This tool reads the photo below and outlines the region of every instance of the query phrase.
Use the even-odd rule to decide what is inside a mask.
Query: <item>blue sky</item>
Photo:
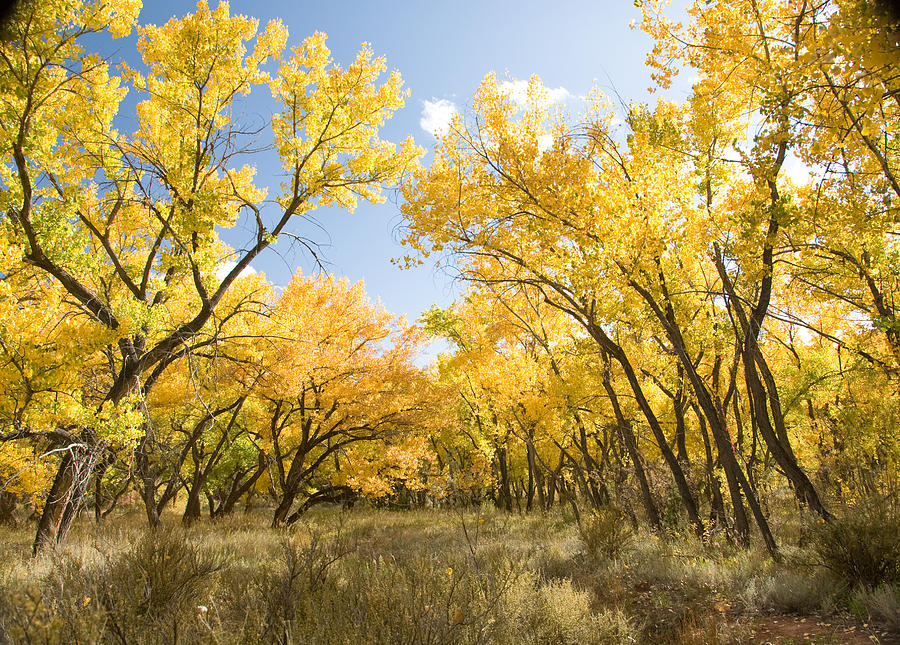
[[[411,133],[417,144],[429,151],[436,138],[422,127],[432,129],[455,108],[465,112],[480,81],[489,72],[523,81],[536,73],[572,113],[579,111],[578,99],[596,86],[614,98],[616,93],[626,101],[653,101],[647,90],[651,82],[644,61],[651,42],[641,31],[629,29],[629,22],[641,16],[630,0],[491,1],[459,0],[436,2],[405,0],[310,2],[232,0],[231,11],[260,19],[261,27],[271,18],[280,18],[290,30],[289,47],[316,31],[326,32],[334,59],[343,65],[352,61],[362,42],[369,42],[376,54],[386,56],[389,69],[398,69],[411,93],[406,106],[384,128],[385,137],[398,142]],[[448,274],[429,263],[414,270],[399,270],[390,260],[405,253],[397,241],[400,219],[397,198],[378,205],[361,204],[352,215],[333,209],[315,211],[316,224],[304,222],[295,230],[322,245],[321,254],[329,272],[364,282],[371,299],[380,300],[389,311],[415,319],[434,302],[446,307],[461,289]],[[281,243],[253,263],[276,285],[285,285],[298,266],[309,272],[315,267],[308,253]],[[194,10],[194,1],[146,1],[140,22],[158,24]],[[279,182],[277,163],[258,163],[257,183],[272,186],[271,196]],[[114,45],[119,55],[136,64],[135,35]],[[268,106],[253,94],[248,109],[251,117],[268,119]],[[225,236],[232,245],[239,246],[242,237],[249,237],[239,226]],[[683,98],[687,92],[676,88],[670,98]]]

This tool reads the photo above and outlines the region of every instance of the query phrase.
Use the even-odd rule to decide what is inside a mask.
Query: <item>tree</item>
[[[214,321],[201,334],[208,330],[214,336],[210,343],[173,363],[146,399],[147,423],[153,430],[145,434],[135,456],[135,483],[144,501],[150,526],[157,526],[163,508],[184,488],[188,497],[183,519],[186,524],[200,517],[200,501],[212,477],[235,444],[244,442],[249,431],[244,406],[258,380],[251,375],[259,369],[258,343],[265,344],[269,312],[274,295],[273,288],[261,273],[239,278],[221,304]]]
[[[609,130],[611,116],[599,112],[589,117],[576,134],[557,122],[551,147],[544,149],[539,145],[548,116],[541,103],[542,88],[535,78],[530,84],[528,105],[521,115],[493,77],[486,78],[476,98],[477,126],[470,131],[459,119],[441,144],[432,167],[407,189],[405,212],[412,225],[408,242],[424,251],[428,235],[434,248],[447,247],[465,255],[464,271],[475,280],[534,286],[547,302],[574,317],[605,354],[620,365],[674,480],[686,510],[699,535],[703,530],[697,503],[682,466],[663,433],[658,414],[643,388],[638,367],[614,338],[617,330],[644,327],[643,318],[650,315],[665,342],[662,348],[672,356],[690,381],[694,396],[713,437],[727,477],[738,536],[746,543],[748,531],[743,499],[747,501],[772,553],[776,549],[755,493],[736,458],[724,415],[724,401],[713,395],[710,379],[717,371],[703,375],[703,327],[696,325],[699,311],[707,310],[707,319],[714,317],[710,268],[701,264],[709,251],[709,236],[699,234],[722,223],[722,211],[709,212],[697,198],[696,186],[681,179],[692,172],[692,158],[670,143],[678,109],[663,102],[652,115],[635,109],[629,117],[631,132],[624,150]],[[739,199],[755,185],[734,184],[734,193]],[[689,283],[706,281],[706,291],[696,291]],[[689,329],[683,320],[692,320],[696,327]]]
[[[294,522],[309,506],[339,490],[363,491],[377,497],[390,492],[392,482],[405,479],[412,487],[425,450],[423,435],[428,423],[428,410],[435,404],[426,377],[411,361],[417,345],[417,331],[369,303],[361,282],[353,285],[329,276],[306,278],[298,272],[273,306],[268,332],[261,338],[261,370],[251,393],[258,417],[254,424],[261,445],[271,462],[270,474],[277,503],[272,525],[278,526]]]
[[[716,463],[723,468],[736,537],[746,544],[751,514],[773,556],[777,549],[760,502],[760,470],[770,457],[801,503],[828,520],[831,516],[809,473],[818,463],[815,454],[794,451],[809,426],[785,414],[795,403],[782,397],[786,345],[802,365],[797,329],[806,328],[895,378],[896,348],[893,301],[897,281],[896,220],[897,29],[866,2],[696,2],[686,27],[667,20],[656,3],[642,3],[644,28],[655,40],[649,62],[660,85],[666,86],[680,64],[690,64],[699,76],[689,100],[680,105],[661,100],[653,107],[630,105],[623,130],[613,126],[615,116],[598,94],[589,98],[583,120],[572,125],[550,111],[539,79],[531,79],[525,103],[516,103],[490,75],[475,95],[472,120],[458,116],[437,147],[433,164],[405,186],[408,244],[421,253],[451,252],[467,280],[514,290],[537,289],[542,299],[580,324],[606,358],[606,375],[618,364],[670,472],[691,522],[702,532],[698,503],[687,476],[687,435],[692,425],[703,440],[713,512],[721,517],[725,506],[715,476]],[[674,419],[676,455],[664,433],[661,405],[668,398]],[[805,161],[819,178],[808,183],[787,172]],[[652,361],[628,336],[655,345],[661,360]],[[766,451],[761,465],[756,446]]]
[[[145,71],[128,68],[117,78],[107,61],[82,49],[86,35],[103,32],[120,37],[135,27],[139,2],[23,2],[17,6],[0,47],[0,136],[11,155],[2,166],[4,283],[15,277],[14,291],[4,291],[6,301],[33,311],[17,294],[42,289],[56,292],[57,318],[95,341],[88,349],[67,342],[67,387],[56,395],[85,411],[74,424],[36,423],[18,412],[4,418],[5,440],[40,440],[64,451],[36,535],[35,550],[64,538],[68,524],[81,505],[85,487],[108,445],[145,434],[149,428],[133,411],[173,361],[208,344],[213,335],[199,336],[240,274],[298,218],[320,205],[337,204],[351,210],[358,199],[380,200],[380,186],[394,182],[418,154],[410,139],[398,147],[379,138],[377,129],[403,102],[405,94],[397,72],[380,81],[386,63],[365,47],[345,70],[332,62],[323,34],[315,34],[283,57],[288,30],[276,20],[259,33],[257,21],[230,14],[226,3],[213,10],[201,1],[195,14],[138,30]],[[240,123],[240,103],[255,86],[268,85],[280,110],[272,119],[272,137],[286,178],[272,203],[253,181],[253,167],[237,163],[254,149],[254,131]],[[218,233],[246,214],[256,228],[246,247],[234,252],[221,243]],[[119,134],[115,120],[127,85],[139,95],[136,132]],[[222,279],[214,272],[225,258],[234,263]],[[264,67],[272,58],[281,62],[276,76],[270,76]],[[76,365],[102,366],[83,376]],[[36,411],[40,396],[26,402]]]
[[[897,267],[894,239],[898,196],[897,134],[900,63],[897,25],[878,3],[854,1],[809,3],[784,1],[760,3],[748,2],[695,4],[689,25],[676,24],[645,2],[643,28],[655,38],[655,48],[647,62],[658,70],[659,81],[666,86],[683,63],[702,71],[693,94],[718,121],[752,120],[756,129],[753,147],[743,157],[772,196],[771,262],[792,262],[787,288],[812,305],[775,312],[855,352],[880,369],[896,375],[897,341],[894,307]],[[837,315],[856,321],[854,337],[832,333]],[[783,169],[792,159],[803,164],[791,182]],[[721,136],[711,144],[724,153],[731,143]],[[828,310],[826,320],[817,320],[823,309]],[[873,330],[884,337],[881,342],[873,337]]]

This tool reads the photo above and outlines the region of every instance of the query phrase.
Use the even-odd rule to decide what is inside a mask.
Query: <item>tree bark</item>
[[[44,506],[38,525],[32,551],[34,555],[47,548],[62,542],[74,519],[83,507],[84,498],[87,492],[96,460],[97,447],[90,447],[82,443],[70,445],[64,454]]]
[[[641,410],[645,417],[657,443],[674,479],[689,519],[694,528],[697,535],[702,536],[704,528],[695,499],[688,484],[682,468],[671,448],[652,408],[647,400],[636,374],[624,351],[619,345],[613,342],[599,326],[591,325],[592,334],[606,351],[621,365]]]
[[[770,373],[759,346],[758,338],[768,306],[766,284],[771,285],[771,275],[766,276],[758,304],[748,315],[737,296],[718,249],[716,249],[714,260],[730,306],[736,314],[744,334],[742,356],[745,381],[755,422],[772,455],[793,487],[798,500],[806,504],[827,521],[832,517],[823,504],[814,486],[797,461],[788,441],[775,382]],[[757,368],[759,364],[764,374],[768,374],[769,391],[764,387]],[[773,426],[767,403],[771,403],[771,409],[778,432]]]
[[[609,398],[627,450],[632,461],[634,472],[639,484],[639,488],[641,492],[641,498],[648,521],[655,531],[660,531],[662,527],[659,513],[644,469],[642,456],[637,445],[636,439],[632,431],[630,420],[626,420],[620,408],[617,395],[610,382],[609,370],[605,369],[603,380],[603,384]]]

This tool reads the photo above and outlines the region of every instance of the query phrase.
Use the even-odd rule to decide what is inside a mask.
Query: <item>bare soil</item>
[[[845,621],[817,617],[780,616],[776,617],[763,617],[753,621],[751,628],[752,640],[753,645],[795,645],[803,644],[828,645],[900,645],[900,634],[891,633],[865,623],[860,625]]]

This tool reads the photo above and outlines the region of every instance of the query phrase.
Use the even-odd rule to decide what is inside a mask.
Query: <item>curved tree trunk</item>
[[[663,292],[665,311],[648,290],[633,280],[629,283],[641,296],[653,311],[664,330],[690,381],[699,405],[705,415],[716,444],[720,460],[724,469],[732,500],[736,532],[743,543],[749,544],[749,528],[741,497],[741,489],[743,491],[768,550],[773,557],[778,558],[778,550],[770,529],[756,497],[738,463],[731,440],[720,412],[720,407],[715,404],[713,397],[688,355],[682,332],[676,321],[673,308],[668,298],[664,279],[660,269],[660,281]]]
[[[728,275],[717,247],[714,259],[729,305],[735,313],[740,323],[744,337],[742,356],[745,381],[749,395],[754,420],[773,457],[793,487],[799,502],[807,504],[826,521],[831,520],[831,515],[824,506],[814,486],[799,464],[791,448],[785,427],[776,385],[760,349],[758,338],[768,307],[768,294],[771,288],[771,258],[768,263],[770,273],[764,280],[759,303],[748,315],[736,294],[734,287]],[[758,365],[769,385],[768,390],[764,387],[758,369]],[[772,417],[776,420],[774,429],[770,418],[768,402],[771,406]],[[770,227],[778,229],[774,220]]]
[[[651,527],[657,531],[661,530],[661,522],[659,513],[645,472],[641,455],[629,421],[625,419],[621,410],[615,390],[611,386],[608,370],[606,370],[603,379],[603,384],[612,405],[614,413],[632,462],[641,493],[641,499]]]
[[[192,484],[188,490],[188,497],[182,517],[182,524],[186,526],[200,519],[202,514],[201,496],[206,477],[198,477],[194,476]]]
[[[672,474],[689,519],[694,528],[697,535],[702,537],[704,529],[695,498],[689,486],[680,463],[671,448],[656,416],[647,400],[636,374],[624,351],[606,335],[602,328],[592,324],[592,334],[606,351],[621,365],[641,410],[645,417],[663,456]]]

